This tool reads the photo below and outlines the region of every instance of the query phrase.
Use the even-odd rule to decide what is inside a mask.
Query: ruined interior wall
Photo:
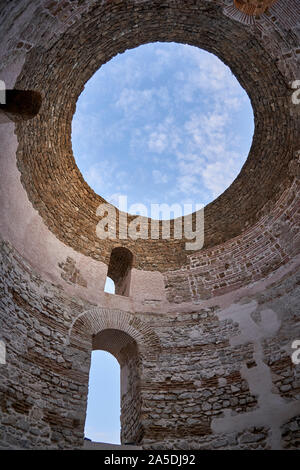
[[[141,383],[140,428],[143,436],[142,443],[144,448],[182,449],[213,448],[293,448],[298,446],[300,403],[299,367],[291,362],[292,341],[300,337],[299,311],[300,297],[300,273],[298,267],[292,264],[290,269],[273,282],[270,275],[268,288],[255,284],[256,293],[251,292],[237,301],[224,302],[222,297],[214,297],[212,306],[190,306],[190,312],[179,311],[135,314],[132,319],[140,318],[158,335],[162,349],[157,358],[140,357]],[[8,244],[3,244],[1,250],[2,291],[1,295],[1,336],[7,344],[7,365],[0,365],[1,379],[1,448],[74,448],[82,446],[91,344],[83,331],[79,343],[66,344],[71,325],[78,316],[92,307],[85,302],[66,296],[62,290],[44,281],[32,271],[29,265]],[[123,437],[127,441],[133,424],[127,421]],[[131,374],[129,389],[133,392],[139,384]],[[136,356],[132,355],[132,370],[137,371]]]
[[[7,242],[1,241],[0,252],[0,340],[4,342],[6,349],[6,362],[0,365],[0,449],[77,449],[83,446],[91,352],[99,347],[100,343],[93,344],[91,335],[81,320],[83,314],[92,310],[96,306],[80,298],[68,295],[62,287],[43,279],[21,255]],[[142,401],[140,376],[144,368],[149,369],[153,368],[152,348],[144,355],[131,343],[119,350],[113,350],[113,339],[107,344],[103,348],[112,353],[120,360],[123,378],[126,376],[126,385],[123,382],[122,405],[122,441],[139,443],[143,438],[144,430]],[[136,324],[140,315],[130,314],[129,332]],[[116,311],[112,310],[110,321],[114,321]],[[121,333],[124,325],[120,322],[119,326]],[[123,342],[117,341],[118,348]],[[141,346],[147,343],[147,337]]]
[[[6,344],[6,364],[0,364],[0,448],[26,449],[51,448],[71,448],[82,445],[89,369],[90,351],[75,349],[65,345],[73,317],[88,307],[88,303],[66,296],[63,291],[53,284],[43,281],[39,275],[33,272],[32,268],[9,244],[1,242],[0,261],[1,288],[0,303],[0,337]]]
[[[215,305],[210,307],[196,307],[189,313],[172,314],[172,318],[155,320],[162,344],[162,353],[149,381],[149,398],[152,390],[157,390],[155,410],[149,407],[149,418],[151,422],[144,442],[145,448],[210,449],[247,449],[264,448],[273,449],[299,447],[300,379],[300,366],[292,363],[292,342],[300,336],[299,306],[300,302],[300,271],[297,267],[263,290],[256,286],[257,292],[230,303],[225,309],[218,297],[214,299]]]
[[[102,257],[103,245],[93,246],[85,229],[93,230],[95,225],[83,223],[84,230],[80,230],[82,219],[72,212],[79,228],[74,238],[72,223],[64,224],[59,210],[44,200],[43,178],[49,176],[45,168],[51,168],[52,152],[39,152],[39,124],[48,123],[47,112],[25,128],[27,141],[16,135],[13,123],[1,127],[1,180],[0,231],[7,242],[1,243],[1,285],[0,334],[7,347],[7,363],[0,366],[0,447],[5,448],[73,448],[82,446],[91,344],[83,329],[79,344],[66,342],[71,325],[77,316],[95,306],[123,308],[132,314],[133,320],[142,319],[159,337],[162,349],[156,358],[140,356],[141,404],[140,424],[145,448],[299,448],[299,366],[291,363],[291,342],[299,337],[299,179],[299,133],[299,108],[291,104],[290,80],[297,78],[297,58],[299,54],[298,27],[289,23],[285,16],[276,16],[264,18],[246,34],[241,25],[232,22],[225,27],[227,32],[237,27],[236,42],[245,53],[244,63],[251,75],[240,77],[245,85],[248,78],[258,85],[266,63],[266,83],[273,84],[269,98],[263,93],[255,98],[257,109],[266,113],[257,128],[263,137],[253,148],[257,156],[257,179],[267,154],[277,155],[276,182],[283,178],[284,192],[271,185],[268,195],[277,193],[279,199],[265,202],[258,215],[255,204],[251,209],[257,223],[241,227],[231,204],[232,188],[225,196],[227,204],[215,201],[210,221],[222,215],[225,240],[221,245],[220,234],[208,224],[213,241],[213,247],[189,256],[182,268],[177,254],[169,265],[166,246],[152,246],[146,251],[143,242],[138,245],[139,263],[132,271],[131,296],[137,296],[137,301],[102,294],[107,271],[108,247]],[[31,50],[33,62],[28,61],[26,71],[49,49],[49,67],[60,84],[59,70],[50,67],[61,59],[67,77],[75,56],[70,48],[69,63],[59,46],[53,47],[65,31],[82,18],[88,23],[88,11],[95,7],[96,1],[65,1],[63,8],[55,1],[26,2],[14,2],[11,8],[0,12],[1,30],[4,40],[0,42],[1,70],[10,87],[14,85]],[[218,9],[229,2],[221,0],[201,3],[202,14],[225,25]],[[180,25],[182,41],[186,37],[180,12],[167,14],[165,10],[156,16],[168,18],[168,28],[159,33],[161,38],[173,31],[175,23]],[[39,68],[39,76],[24,72],[22,85],[45,82],[44,68]],[[22,186],[16,164],[18,145],[20,156],[31,157],[21,165],[28,191]],[[59,164],[55,166],[56,176],[69,177],[72,169],[80,181],[77,170],[68,166],[70,155],[62,149],[69,172],[63,173]],[[48,186],[53,201],[60,200],[68,221],[70,207],[61,192],[53,199],[53,186]],[[260,51],[259,68],[247,65],[249,57],[245,44],[250,45],[252,57],[256,57],[256,46]],[[77,185],[65,184],[89,204],[90,189],[79,193]],[[195,17],[194,2],[184,2],[190,18]],[[276,110],[283,120],[275,131],[272,127]],[[163,274],[156,271],[159,256],[165,281],[167,300],[164,294]],[[55,216],[47,228],[38,210],[46,220],[50,212]],[[265,177],[267,181],[275,168],[269,163]],[[143,38],[143,29],[131,44],[139,44]],[[75,42],[70,31],[65,48]],[[72,33],[84,44],[84,37],[76,34],[79,22]],[[50,74],[48,80],[57,96],[57,90]],[[48,149],[49,128],[45,126],[47,138],[43,141]],[[259,187],[261,201],[265,200],[264,187]],[[289,148],[274,143],[275,136]],[[247,187],[243,192],[243,201],[248,201]],[[121,2],[109,2],[116,10]],[[183,2],[164,2],[175,7]],[[235,49],[226,43],[233,57]],[[198,24],[189,30],[198,33]],[[29,151],[37,144],[37,153]],[[98,38],[99,32],[96,27],[93,34]],[[215,43],[216,32],[213,28],[212,36]],[[47,111],[53,108],[49,99]]]
[[[28,30],[36,25],[36,32],[30,36],[32,46],[26,51],[11,39],[9,43],[10,59],[5,51],[3,63],[13,58],[15,53],[22,62],[15,86],[22,88],[35,88],[43,92],[43,103],[37,118],[16,127],[19,144],[17,151],[18,167],[22,175],[22,183],[33,206],[41,216],[49,229],[60,241],[86,256],[108,264],[111,249],[120,241],[99,240],[94,229],[99,221],[96,211],[103,199],[92,191],[84,181],[73,158],[71,142],[71,123],[77,99],[85,83],[100,66],[116,54],[150,41],[178,41],[203,48],[217,55],[229,66],[249,95],[255,115],[255,132],[251,151],[240,175],[222,195],[205,208],[205,246],[213,247],[240,234],[268,213],[267,201],[271,207],[291,181],[287,166],[299,148],[299,114],[291,99],[291,82],[297,78],[299,58],[299,46],[297,25],[286,25],[281,14],[262,18],[257,25],[245,26],[224,16],[222,8],[229,1],[184,1],[145,1],[133,0],[129,2],[79,2],[84,10],[78,10],[77,2],[65,2],[65,21],[61,25],[62,9],[41,1],[38,8],[27,8],[19,32],[20,38],[28,38]],[[156,241],[155,248],[150,240],[128,240],[121,241],[135,253],[135,268],[156,271],[174,270],[184,263],[186,256],[182,240]],[[76,11],[80,17],[68,28],[68,15],[74,17]],[[13,8],[14,14],[22,18],[18,1]]]
[[[292,184],[281,196],[273,209],[253,226],[246,231],[242,235],[211,249],[205,249],[188,256],[188,263],[177,270],[167,272],[164,276],[167,298],[170,303],[192,302],[197,304],[214,297],[219,296],[255,282],[261,281],[268,275],[291,260],[300,253],[300,150],[295,156],[294,163],[291,167],[291,172],[295,176]]]
[[[121,372],[121,382],[122,386],[121,395],[121,443],[131,443],[140,444],[143,439],[144,431],[141,423],[142,419],[141,414],[142,403],[141,392],[141,360],[136,344],[130,344],[122,351]]]

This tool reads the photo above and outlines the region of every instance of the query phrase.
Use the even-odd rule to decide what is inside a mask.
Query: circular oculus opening
[[[207,205],[225,191],[240,172],[250,150],[254,129],[253,111],[248,96],[228,67],[214,55],[197,47],[175,43],[157,43],[143,45],[119,54],[99,69],[87,83],[78,100],[72,124],[72,144],[76,162],[85,180],[95,192],[120,209],[130,213],[155,218],[164,218],[164,214],[160,212],[154,217],[150,204],[167,204],[175,209],[174,217],[181,216],[176,211],[176,206],[185,213],[193,212],[197,204]]]
[[[84,25],[80,20],[70,28],[48,49],[42,52],[34,48],[27,54],[24,66],[16,84],[17,89],[30,89],[43,90],[43,102],[38,117],[29,121],[17,123],[16,132],[20,144],[17,153],[17,160],[22,182],[30,200],[49,228],[62,242],[85,255],[108,264],[112,248],[120,244],[120,240],[100,242],[95,231],[99,218],[95,212],[104,199],[91,189],[82,176],[73,157],[71,137],[72,122],[77,100],[87,82],[103,64],[107,63],[120,52],[157,41],[189,44],[216,54],[230,69],[250,97],[255,119],[255,130],[250,152],[242,170],[231,185],[216,199],[205,207],[205,248],[212,248],[237,236],[254,225],[262,215],[270,211],[290,181],[288,166],[294,154],[293,138],[295,130],[291,109],[290,90],[272,52],[264,48],[259,38],[242,25],[225,17],[220,6],[213,4],[194,7],[194,3],[179,6],[171,2],[163,3],[155,1],[138,3],[129,11],[127,4],[110,2],[96,5],[85,17]],[[152,240],[122,240],[121,244],[134,252],[136,268],[163,271],[180,267],[186,262],[187,253],[184,249],[184,240],[155,240],[155,251]]]

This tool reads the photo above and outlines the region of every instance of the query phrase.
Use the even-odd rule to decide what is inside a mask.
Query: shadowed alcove
[[[37,91],[29,90],[23,90],[9,89],[2,92],[4,99],[0,100],[0,123],[8,122],[11,121],[15,122],[22,121],[26,121],[35,117],[39,112],[42,102],[42,98],[41,94]]]
[[[107,276],[113,280],[115,284],[115,294],[126,296],[130,296],[130,284],[131,270],[133,262],[133,256],[130,250],[126,248],[122,247],[117,247],[112,250],[109,263]]]

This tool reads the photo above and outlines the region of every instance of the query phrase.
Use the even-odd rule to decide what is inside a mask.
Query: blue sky
[[[155,43],[142,46],[118,55],[99,69],[86,85],[78,101],[72,127],[72,144],[76,162],[86,181],[94,190],[108,201],[118,206],[119,195],[127,196],[129,213],[138,213],[133,205],[143,203],[147,208],[150,217],[150,203],[185,204],[207,204],[220,195],[238,175],[249,153],[254,129],[253,113],[249,98],[229,69],[215,56],[195,47],[172,43]],[[86,435],[94,440],[106,442],[118,442],[119,428],[119,411],[112,411],[116,404],[115,399],[119,369],[117,362],[108,353],[96,352],[92,361]]]
[[[93,351],[91,364],[90,375],[87,414],[85,432],[85,436],[97,442],[120,443],[120,367],[118,362],[110,353],[103,351]]]
[[[253,134],[253,118],[251,105],[247,95],[229,69],[215,56],[195,47],[171,43],[155,43],[142,46],[118,55],[100,69],[90,80],[78,100],[76,113],[73,120],[72,142],[76,162],[88,184],[99,194],[116,205],[119,195],[127,195],[129,204],[142,203],[149,207],[150,203],[192,203],[206,204],[214,199],[226,189],[238,174],[248,154]]]

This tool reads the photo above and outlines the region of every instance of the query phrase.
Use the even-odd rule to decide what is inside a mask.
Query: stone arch
[[[97,307],[79,314],[73,322],[69,330],[68,341],[71,344],[77,343],[82,338],[88,339],[105,330],[119,330],[129,335],[137,344],[139,352],[142,356],[147,355],[147,357],[157,357],[160,351],[160,341],[157,335],[151,327],[151,326],[141,320],[132,314],[121,310]]]
[[[91,350],[104,350],[114,355],[120,364],[121,390],[120,402],[121,406],[121,443],[141,444],[144,434],[144,429],[142,417],[143,403],[143,393],[144,379],[141,370],[141,364],[146,357],[149,362],[156,360],[160,350],[160,345],[158,337],[151,327],[130,313],[119,310],[106,309],[98,307],[81,314],[74,320],[69,331],[70,346]]]

